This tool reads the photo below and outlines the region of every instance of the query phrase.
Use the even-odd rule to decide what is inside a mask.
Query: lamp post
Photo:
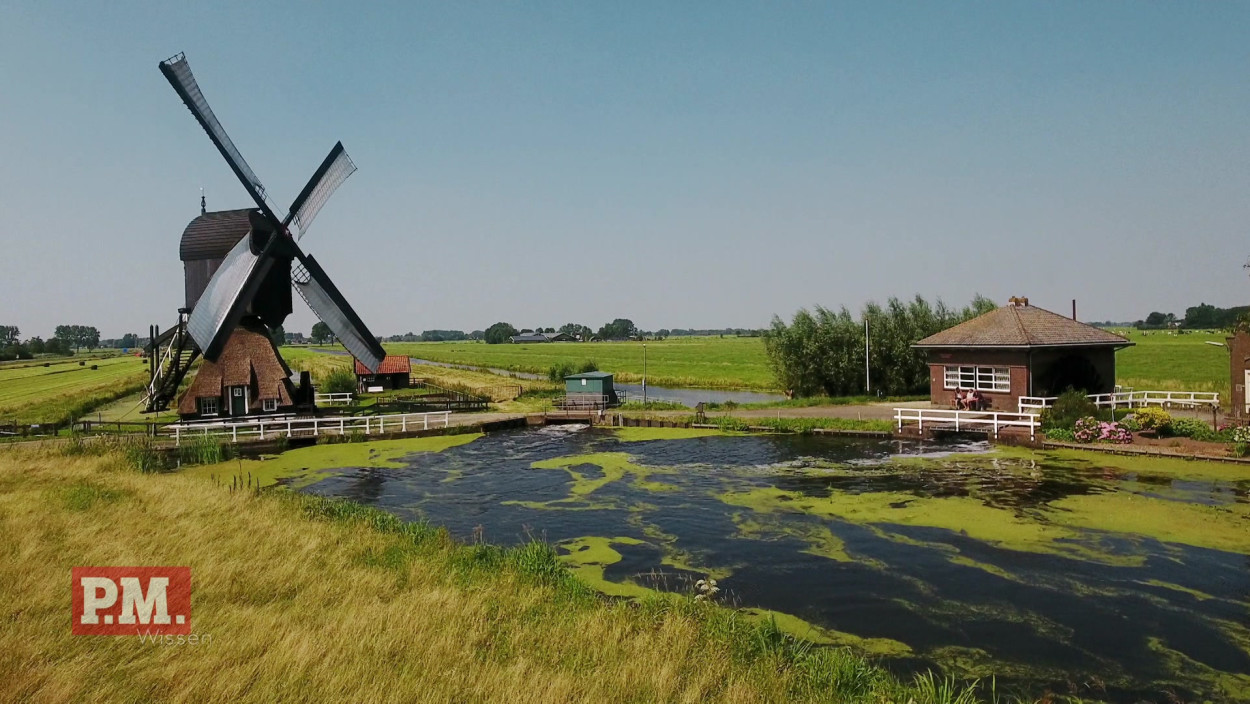
[[[644,341],[642,346],[643,348],[643,375],[642,384],[644,408],[644,413],[647,407],[647,383],[646,381],[647,365],[646,342]]]

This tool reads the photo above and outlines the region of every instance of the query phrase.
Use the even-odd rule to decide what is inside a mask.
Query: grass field
[[[923,677],[904,683],[849,650],[812,647],[783,634],[774,623],[682,596],[654,596],[631,602],[603,600],[561,566],[553,550],[539,543],[512,549],[453,544],[444,531],[409,523],[359,505],[284,491],[231,491],[225,486],[191,476],[139,474],[125,467],[120,455],[84,456],[23,449],[0,454],[0,534],[0,595],[7,607],[0,635],[0,700],[141,702],[334,701],[554,702],[589,701],[783,702],[788,701],[971,703],[976,700],[937,678]],[[82,565],[182,565],[191,567],[194,644],[144,643],[133,637],[85,637],[70,635],[70,567]]]
[[[131,356],[114,356],[91,360],[68,359],[51,362],[45,368],[42,363],[0,367],[0,421],[14,420],[20,423],[47,423],[67,421],[100,406],[140,390],[148,380],[147,362]]]
[[[1161,331],[1145,332],[1115,328],[1114,332],[1130,339],[1135,345],[1117,352],[1117,383],[1142,390],[1218,391],[1223,399],[1228,399],[1229,390],[1229,354],[1227,348],[1206,344],[1210,342],[1224,343],[1227,335],[1221,332],[1206,333],[1198,332],[1179,335]]]
[[[776,387],[760,338],[685,337],[646,342],[648,383],[658,386],[711,387],[770,390]],[[640,342],[513,344],[488,345],[483,343],[455,342],[451,343],[391,343],[386,345],[388,352],[439,362],[464,364],[516,371],[544,374],[555,363],[593,360],[601,370],[612,372],[621,383],[641,381],[643,370],[643,348]]]

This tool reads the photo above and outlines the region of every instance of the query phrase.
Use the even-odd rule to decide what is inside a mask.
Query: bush
[[[1137,410],[1134,414],[1134,418],[1141,431],[1160,430],[1169,425],[1172,421],[1172,416],[1163,409],[1158,407],[1145,407]]]
[[[1244,442],[1234,442],[1230,449],[1230,454],[1235,457],[1245,457],[1250,454],[1250,443]]]
[[[1073,434],[1077,442],[1084,443],[1100,443],[1127,444],[1132,442],[1132,434],[1117,422],[1100,421],[1093,416],[1080,419],[1075,424]]]
[[[1169,423],[1159,428],[1160,435],[1179,437],[1187,437],[1202,441],[1212,441],[1219,438],[1219,434],[1205,422],[1195,418],[1172,418]]]
[[[321,393],[355,393],[357,389],[357,381],[355,375],[350,369],[344,368],[335,368],[321,382]]]
[[[1235,428],[1231,429],[1231,440],[1236,443],[1240,443],[1250,445],[1250,426],[1240,426]]]
[[[552,365],[547,372],[547,379],[553,383],[562,383],[565,377],[575,374],[593,372],[599,370],[597,364],[591,360],[587,360],[578,364],[571,361],[562,361]]]
[[[1074,429],[1078,420],[1085,418],[1098,416],[1100,411],[1094,402],[1082,392],[1070,388],[1059,396],[1051,407],[1044,409],[1041,415],[1041,425],[1043,430],[1060,429]]]
[[[1074,430],[1063,428],[1053,428],[1044,431],[1045,437],[1049,440],[1057,442],[1075,442]]]

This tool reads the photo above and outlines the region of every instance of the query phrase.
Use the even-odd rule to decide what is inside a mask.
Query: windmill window
[[[267,412],[276,411],[278,406],[278,399],[264,399],[262,402],[262,406],[263,410]]]
[[[205,416],[212,415],[217,415],[219,412],[219,399],[215,397],[199,397],[200,410],[200,414]]]

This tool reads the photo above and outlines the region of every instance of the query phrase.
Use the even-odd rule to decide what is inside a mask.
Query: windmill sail
[[[356,167],[340,141],[333,148],[292,204],[285,224],[295,223],[298,228],[300,238],[306,233],[320,209],[339,186],[356,171]]]
[[[252,238],[245,235],[228,253],[200,296],[187,323],[187,329],[207,360],[214,361],[245,310],[249,296],[244,296],[248,288],[266,274],[273,261],[262,254],[253,253],[251,246]]]
[[[292,285],[321,321],[325,322],[344,347],[371,372],[376,371],[385,355],[383,349],[313,257],[299,252],[298,257],[299,263],[292,272]]]
[[[203,128],[259,207],[273,222],[279,222],[267,202],[265,188],[232,141],[208,104],[193,75],[184,54],[181,53],[160,63],[160,70]]]

